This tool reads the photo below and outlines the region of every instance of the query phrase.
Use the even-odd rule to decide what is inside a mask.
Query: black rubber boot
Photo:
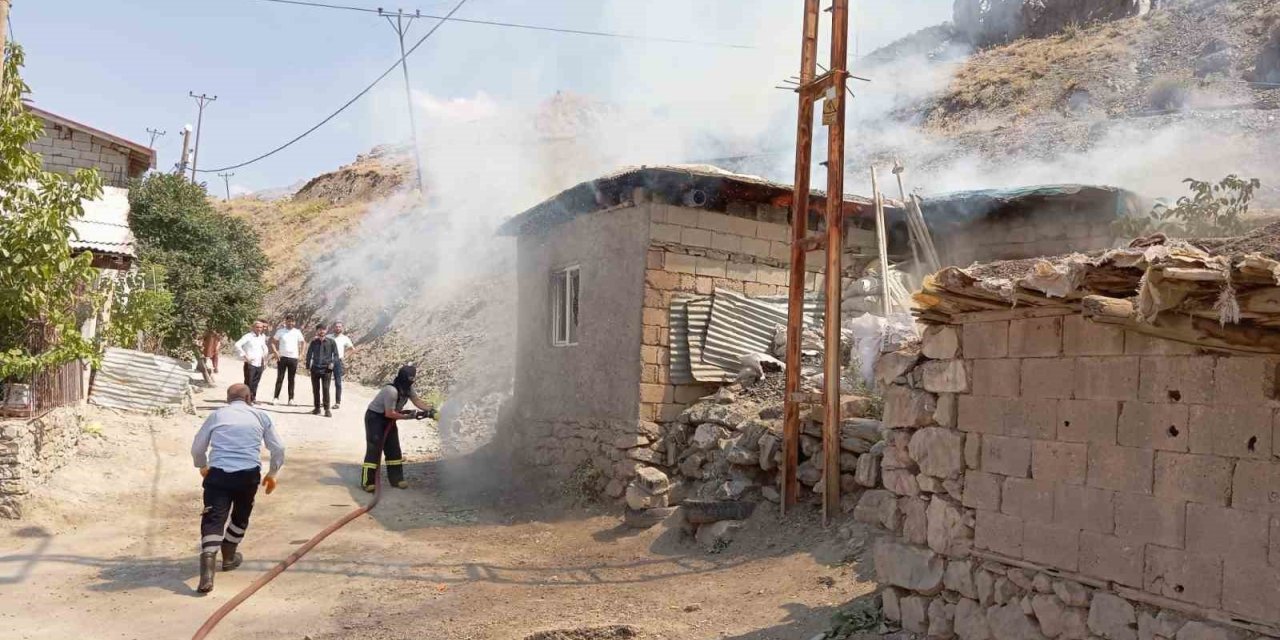
[[[202,552],[200,555],[200,578],[197,590],[202,593],[207,593],[213,590],[214,584],[214,578],[216,570],[217,552]]]
[[[223,542],[221,547],[222,561],[222,571],[229,571],[233,570],[241,565],[243,559],[241,554],[237,552],[238,543]]]

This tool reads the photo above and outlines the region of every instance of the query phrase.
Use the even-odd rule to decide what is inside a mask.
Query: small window
[[[553,321],[552,334],[553,346],[565,346],[576,345],[578,341],[578,321],[580,282],[580,268],[576,266],[554,272],[552,278],[552,317]]]

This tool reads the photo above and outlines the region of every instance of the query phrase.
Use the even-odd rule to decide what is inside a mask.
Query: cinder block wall
[[[43,168],[56,173],[69,174],[80,168],[98,169],[106,186],[127,187],[128,177],[128,150],[107,140],[94,137],[88,133],[45,122],[45,133],[28,147],[41,155]]]
[[[1114,638],[1249,638],[1280,633],[1280,468],[1276,416],[1276,359],[1220,355],[1067,316],[972,322],[928,329],[919,359],[910,358],[886,396],[886,427],[892,427],[883,463],[886,491],[859,505],[858,519],[887,526],[899,537],[876,548],[877,569],[886,590],[886,612],[914,631],[934,633],[946,627],[961,638],[1109,637]]]

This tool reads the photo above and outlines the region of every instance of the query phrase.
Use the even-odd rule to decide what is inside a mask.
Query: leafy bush
[[[1248,229],[1244,217],[1247,213],[1255,191],[1261,186],[1257,178],[1243,179],[1232,173],[1216,184],[1189,178],[1182,180],[1187,185],[1192,195],[1180,197],[1172,208],[1158,203],[1147,216],[1130,217],[1117,221],[1117,231],[1124,235],[1139,236],[1158,232],[1173,236],[1192,237],[1206,237],[1239,235]]]
[[[29,90],[18,73],[25,60],[21,46],[9,45],[3,69],[3,86],[0,90],[0,298],[0,378],[23,377],[75,359],[94,359],[96,349],[79,333],[77,311],[92,316],[99,303],[92,286],[97,274],[88,252],[74,253],[69,243],[76,235],[71,223],[83,215],[82,200],[98,198],[102,193],[101,180],[95,170],[79,170],[71,178],[42,170],[40,156],[26,148],[43,134],[42,121],[28,112],[20,99]]]

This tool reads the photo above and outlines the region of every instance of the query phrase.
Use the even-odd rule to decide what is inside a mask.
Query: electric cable
[[[335,111],[313,126],[287,142],[269,151],[249,160],[236,164],[218,168],[196,170],[200,173],[212,173],[223,172],[252,164],[271,156],[295,144],[330,121],[344,111],[370,91],[387,76],[397,69],[399,65],[442,26],[447,18],[456,13],[468,0],[460,0],[446,16],[438,22],[421,38],[399,59],[371,83]]]
[[[501,21],[448,17],[415,12],[415,17],[445,20],[461,23],[553,32],[558,33],[647,41],[743,49],[753,49],[758,48],[753,45],[707,41],[626,34],[610,32],[552,27]],[[379,14],[378,10],[361,7],[297,0],[258,0],[264,2],[372,13]]]

